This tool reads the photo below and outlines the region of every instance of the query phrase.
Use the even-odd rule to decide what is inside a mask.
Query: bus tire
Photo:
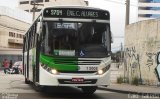
[[[85,87],[81,87],[84,94],[91,95],[97,90],[97,86],[83,86]]]
[[[25,84],[30,84],[30,82],[26,77],[25,80]]]
[[[34,84],[33,86],[36,91],[39,92],[43,92],[44,91],[44,87],[40,85],[36,85]]]

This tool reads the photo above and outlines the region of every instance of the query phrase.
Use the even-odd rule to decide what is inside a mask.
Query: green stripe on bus
[[[63,58],[57,57],[59,58],[55,58],[52,56],[48,56],[41,54],[40,57],[40,62],[45,65],[46,65],[51,68],[53,68],[60,71],[77,71],[78,69],[78,64],[77,66],[78,60],[77,58],[72,58],[68,57],[64,58],[63,56]]]

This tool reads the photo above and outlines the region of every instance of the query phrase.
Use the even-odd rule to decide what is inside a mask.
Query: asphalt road
[[[77,88],[71,87],[49,87],[51,88],[46,88],[44,92],[40,92],[26,93],[4,93],[0,96],[2,96],[2,99],[4,99],[3,97],[5,96],[10,97],[14,97],[14,99],[127,99],[128,97],[128,95],[127,94],[117,93],[107,91],[103,90],[98,90],[92,95],[87,95],[83,94],[81,90]],[[35,90],[30,86],[29,88],[33,90]]]
[[[126,99],[128,98],[128,94],[125,94],[103,90],[98,89],[94,94],[89,96],[90,95],[85,95],[81,90],[81,89],[73,87],[46,87],[43,92],[36,92],[33,87],[32,85],[25,84],[24,81],[24,77],[23,75],[11,74],[4,74],[1,70],[0,73],[0,99]]]

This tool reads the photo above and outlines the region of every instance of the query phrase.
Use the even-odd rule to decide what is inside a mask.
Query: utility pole
[[[129,26],[129,22],[130,12],[130,0],[126,0],[126,15],[125,24],[125,28],[128,24]],[[130,83],[127,81],[129,81],[129,77],[128,73],[129,73],[128,66],[125,64],[127,64],[127,60],[124,58],[124,80],[125,78],[124,82]],[[127,74],[128,76],[126,76],[126,72]]]
[[[39,5],[40,6],[44,6],[44,4],[39,4],[34,1],[35,2],[31,2],[31,5],[33,5],[33,9],[32,7],[33,13],[33,17],[32,21],[34,21],[35,17],[35,13]]]
[[[121,65],[123,62],[123,44],[121,42]]]
[[[126,19],[125,26],[129,25],[129,21],[130,13],[130,0],[126,0]]]

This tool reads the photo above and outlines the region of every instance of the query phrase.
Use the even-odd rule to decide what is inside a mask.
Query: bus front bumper
[[[78,86],[76,87],[81,86],[95,86],[106,85],[110,85],[110,70],[106,71],[104,74],[100,75],[94,75],[94,74],[92,75],[88,74],[90,75],[84,74],[74,74],[68,73],[64,74],[54,75],[48,72],[42,68],[40,66],[40,73],[39,84],[43,86]]]

